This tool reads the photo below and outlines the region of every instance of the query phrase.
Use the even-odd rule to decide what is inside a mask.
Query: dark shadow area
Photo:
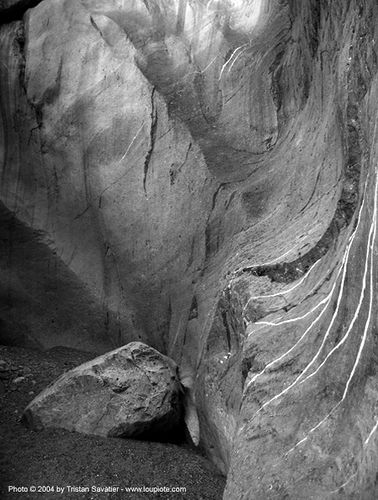
[[[25,225],[0,202],[0,344],[38,348],[55,344],[103,353],[115,346],[118,340],[119,325],[113,315],[97,302],[88,290],[58,256],[54,248],[47,245],[42,233]]]
[[[27,9],[32,8],[39,4],[42,0],[20,0],[15,2],[4,0],[0,1],[0,25],[12,22],[18,20],[22,19]]]

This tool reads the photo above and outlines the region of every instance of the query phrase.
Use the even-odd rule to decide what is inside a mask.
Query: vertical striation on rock
[[[253,498],[371,498],[376,495],[375,472],[378,458],[374,451],[374,435],[376,428],[376,400],[375,349],[377,276],[375,267],[377,210],[376,133],[377,60],[376,55],[376,31],[377,7],[372,1],[362,5],[358,2],[325,4],[310,2],[291,2],[292,36],[299,28],[299,38],[295,47],[289,44],[281,57],[279,77],[276,87],[282,89],[286,78],[293,74],[289,62],[293,52],[308,50],[308,55],[297,58],[298,75],[303,72],[301,105],[290,144],[294,145],[304,139],[309,144],[328,129],[323,140],[324,148],[316,150],[319,168],[313,190],[300,212],[311,214],[311,207],[321,204],[323,182],[330,186],[326,165],[332,123],[339,136],[339,146],[334,145],[332,154],[339,152],[341,162],[335,183],[337,198],[326,230],[313,247],[295,259],[288,259],[293,250],[297,251],[295,239],[291,238],[292,250],[263,267],[247,266],[238,271],[230,283],[231,292],[242,308],[246,327],[241,366],[247,366],[237,428],[233,437],[230,468],[225,498]],[[307,114],[305,125],[309,133],[303,136],[300,117]],[[282,107],[288,92],[283,92]],[[292,82],[288,93],[296,88]],[[293,188],[293,197],[299,193]]]
[[[0,195],[6,221],[13,220],[18,230],[17,247],[24,235],[45,258],[38,262],[27,253],[2,260],[2,318],[10,333],[17,326],[23,339],[45,346],[95,344],[98,350],[139,338],[169,355],[185,370],[196,373],[193,392],[199,416],[201,444],[223,472],[228,472],[227,500],[281,498],[370,498],[376,494],[375,473],[378,458],[374,449],[376,422],[376,271],[378,38],[376,2],[297,0],[91,1],[49,0],[28,11],[22,20],[0,26],[1,177]],[[15,326],[15,316],[33,310],[50,285],[52,272],[56,286],[49,296],[49,309],[55,307],[59,325],[69,306],[75,318],[84,310],[83,328],[48,329],[44,314]],[[12,228],[4,222],[11,235],[4,243],[5,252],[12,250]],[[26,271],[29,260],[41,279]],[[89,318],[91,310],[99,320],[94,327]],[[72,300],[58,292],[64,287]],[[105,325],[105,340],[100,331],[101,322]]]

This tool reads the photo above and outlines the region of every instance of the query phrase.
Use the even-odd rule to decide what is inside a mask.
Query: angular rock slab
[[[178,426],[181,417],[180,404],[180,386],[177,374],[177,366],[173,361],[152,348],[140,342],[133,342],[98,357],[67,372],[43,391],[28,405],[23,414],[22,421],[29,427],[35,430],[46,428],[61,428],[86,434],[114,437],[130,437],[153,436],[159,439],[163,439]]]

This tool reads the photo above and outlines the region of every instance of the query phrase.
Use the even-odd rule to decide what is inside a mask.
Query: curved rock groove
[[[200,423],[201,446],[227,476],[226,500],[284,498],[373,498],[378,492],[375,476],[378,460],[374,447],[377,427],[377,304],[376,229],[377,197],[378,7],[375,1],[261,0],[63,0],[46,0],[12,18],[1,5],[0,134],[2,256],[1,277],[3,342],[44,347],[64,345],[102,352],[138,339],[171,356],[186,373],[195,374],[194,392]]]

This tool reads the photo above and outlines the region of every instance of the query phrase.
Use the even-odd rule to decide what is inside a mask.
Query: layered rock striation
[[[138,338],[169,355],[195,375],[194,387],[202,445],[228,478],[226,499],[309,498],[370,498],[376,493],[375,474],[378,458],[374,446],[377,431],[376,318],[377,271],[376,266],[378,41],[376,1],[217,0],[100,1],[46,0],[0,28],[1,163],[2,241],[1,318],[5,339],[47,347],[62,344],[83,348],[86,344],[100,352]],[[64,318],[81,317],[80,327]],[[48,295],[47,309],[41,306]]]

